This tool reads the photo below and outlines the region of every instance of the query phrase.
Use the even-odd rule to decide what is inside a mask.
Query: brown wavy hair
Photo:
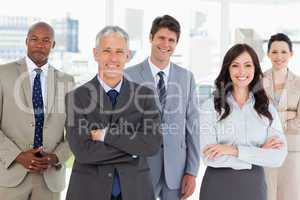
[[[269,110],[269,100],[263,87],[262,80],[263,74],[260,65],[258,57],[256,53],[249,45],[245,44],[236,44],[228,50],[224,57],[221,70],[215,82],[215,90],[213,94],[214,98],[214,105],[215,109],[221,116],[220,121],[226,118],[231,112],[230,107],[227,101],[227,95],[232,92],[233,88],[232,80],[231,80],[229,72],[229,68],[232,62],[239,56],[246,51],[249,54],[253,62],[255,70],[253,79],[249,85],[249,90],[253,93],[255,100],[254,108],[259,115],[260,116],[264,116],[268,118],[271,125],[273,118]],[[224,112],[221,110],[224,109]]]

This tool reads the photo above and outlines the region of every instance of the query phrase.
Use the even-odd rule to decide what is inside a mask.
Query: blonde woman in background
[[[268,96],[278,110],[287,139],[288,145],[288,155],[282,167],[277,169],[266,168],[266,179],[268,187],[268,200],[300,200],[300,118],[300,78],[291,72],[288,68],[289,61],[293,54],[292,43],[290,39],[285,34],[279,33],[272,36],[271,37],[268,43],[268,56],[270,59],[273,67],[264,73],[264,87]]]

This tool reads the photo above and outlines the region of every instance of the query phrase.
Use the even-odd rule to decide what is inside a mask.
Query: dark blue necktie
[[[117,99],[118,93],[119,92],[114,89],[112,89],[108,91],[107,94],[109,97],[113,107],[115,106]]]
[[[159,80],[157,86],[157,90],[159,98],[159,100],[161,104],[162,108],[164,108],[166,101],[166,90],[164,78],[164,73],[165,72],[161,71],[156,74],[159,76]]]
[[[43,133],[44,117],[44,113],[43,98],[42,93],[41,82],[40,77],[42,70],[38,68],[37,67],[34,71],[36,72],[36,75],[34,79],[33,87],[32,100],[34,112],[35,122],[35,126],[34,143],[33,147],[36,148],[43,146]]]
[[[120,179],[118,174],[116,170],[115,169],[114,175],[112,191],[112,195],[113,197],[117,197],[121,192]],[[107,94],[109,97],[113,107],[115,106],[117,100],[118,92],[116,90],[112,89],[108,91]]]

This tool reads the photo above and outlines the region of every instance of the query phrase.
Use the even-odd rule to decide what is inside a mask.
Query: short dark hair
[[[152,37],[162,28],[166,28],[170,30],[171,31],[175,32],[177,36],[177,42],[179,41],[180,33],[180,25],[178,21],[173,17],[169,15],[163,15],[165,16],[160,16],[155,18],[152,24],[152,25],[150,33],[152,36]]]
[[[54,40],[54,38],[55,32],[53,28],[50,24],[46,23],[47,22],[39,21],[41,22],[37,22],[30,26],[27,33],[27,38],[33,31],[34,30],[38,27],[40,27],[47,28],[50,32]]]
[[[278,33],[273,35],[272,35],[269,40],[268,43],[268,52],[270,51],[272,43],[276,41],[282,41],[287,43],[290,51],[293,52],[292,47],[292,43],[290,39],[286,34],[282,33]]]

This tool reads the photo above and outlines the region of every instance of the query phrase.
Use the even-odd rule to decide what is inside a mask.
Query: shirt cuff
[[[100,136],[102,136],[99,141],[104,142],[107,131],[107,128],[103,128],[105,129],[101,129],[102,133],[102,135]]]
[[[249,147],[245,147],[241,145],[239,145],[237,146],[239,154],[238,155],[238,159],[242,160],[242,161],[250,163],[250,161],[251,161],[255,160],[255,156],[249,153]]]

